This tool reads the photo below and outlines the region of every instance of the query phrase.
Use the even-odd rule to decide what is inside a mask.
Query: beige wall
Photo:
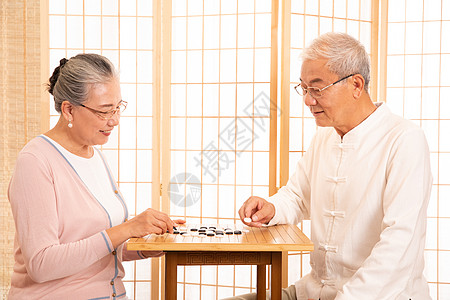
[[[40,133],[41,111],[40,97],[43,87],[40,82],[40,0],[2,0],[0,6],[0,124],[0,234],[0,294],[4,299],[9,288],[13,262],[12,254],[14,235],[14,224],[7,196],[7,190],[10,177],[13,170],[17,154],[27,141]]]

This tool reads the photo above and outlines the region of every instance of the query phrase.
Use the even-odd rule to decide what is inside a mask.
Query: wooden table
[[[237,229],[242,228],[244,232],[240,235],[226,235],[222,238],[214,237],[182,236],[177,234],[151,235],[144,238],[133,238],[128,241],[128,250],[161,250],[166,252],[165,258],[166,262],[165,269],[165,300],[177,300],[177,265],[257,265],[257,299],[265,299],[266,289],[266,265],[271,265],[271,291],[273,300],[281,299],[283,255],[282,251],[312,251],[314,247],[312,243],[296,225],[281,225],[258,228],[242,226],[237,225]],[[223,227],[229,225],[217,225]]]

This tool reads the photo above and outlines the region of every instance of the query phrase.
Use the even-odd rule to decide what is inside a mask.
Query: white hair
[[[78,106],[87,100],[91,88],[94,84],[105,83],[113,79],[118,79],[118,74],[112,63],[106,57],[96,54],[79,54],[68,60],[64,58],[60,60],[60,66],[56,67],[47,85],[49,93],[54,96],[55,108],[57,112],[61,112],[61,103],[66,100],[74,105]]]
[[[302,52],[301,58],[303,61],[321,59],[328,59],[326,65],[329,70],[340,77],[344,77],[353,74],[361,74],[365,81],[364,88],[367,92],[370,80],[370,58],[363,45],[357,40],[348,34],[342,33],[329,32],[319,36]]]

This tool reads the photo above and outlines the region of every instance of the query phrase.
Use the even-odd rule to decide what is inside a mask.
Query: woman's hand
[[[146,258],[148,258],[152,257],[152,258],[156,257],[160,257],[164,255],[165,253],[162,251],[141,251],[142,255]],[[178,220],[172,220],[178,225],[183,224],[187,221],[180,219],[176,219]]]
[[[173,233],[173,227],[186,222],[180,219],[174,221],[170,219],[168,215],[162,212],[150,208],[126,222],[108,229],[106,231],[114,247],[115,248],[130,238],[134,237],[138,238],[152,233],[156,234]]]
[[[134,237],[138,238],[152,233],[159,234],[163,234],[167,232],[173,233],[173,227],[177,224],[170,219],[168,215],[162,212],[150,208],[123,224],[127,224],[129,238]]]
[[[183,224],[187,223],[186,222],[186,221],[181,219],[177,219],[172,221],[176,223],[176,226]]]

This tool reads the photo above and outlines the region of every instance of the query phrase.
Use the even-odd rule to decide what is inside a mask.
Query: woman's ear
[[[364,90],[365,82],[365,81],[362,75],[360,74],[356,74],[351,77],[352,82],[351,83],[352,85],[353,97],[356,99],[360,98]]]
[[[72,116],[73,108],[74,107],[70,102],[66,100],[61,103],[61,115],[69,122],[71,122],[73,119],[73,114]]]

